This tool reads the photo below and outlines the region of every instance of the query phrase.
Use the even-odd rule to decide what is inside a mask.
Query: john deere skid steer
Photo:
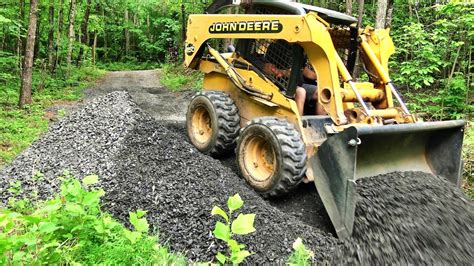
[[[344,238],[352,235],[356,198],[357,179],[398,171],[421,171],[442,176],[459,187],[461,172],[461,151],[464,121],[422,122],[407,107],[389,75],[388,60],[395,50],[388,30],[375,30],[371,27],[359,28],[355,18],[338,12],[290,1],[242,0],[214,1],[207,14],[191,15],[188,20],[185,50],[185,66],[204,72],[204,90],[192,98],[187,113],[187,129],[190,140],[202,152],[216,157],[235,150],[239,171],[249,184],[264,197],[277,196],[289,192],[301,182],[314,182],[338,236]],[[303,115],[298,112],[295,93],[301,82],[302,71],[307,68],[315,72],[316,79],[303,81],[317,86],[317,101],[307,101]],[[230,6],[239,6],[243,14],[219,14],[223,9]],[[357,64],[362,79],[357,80],[352,77]],[[324,115],[316,113],[318,107],[324,111]],[[268,71],[269,65],[279,70]],[[222,43],[235,43],[222,47]]]

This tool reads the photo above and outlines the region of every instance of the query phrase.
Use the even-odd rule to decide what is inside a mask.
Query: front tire
[[[295,129],[294,125],[290,123],[286,120],[273,117],[262,117],[253,120],[243,129],[238,139],[236,154],[238,166],[242,175],[253,188],[264,197],[274,197],[284,195],[296,187],[302,180],[306,171],[306,153],[304,144],[301,139],[300,133]]]
[[[192,144],[199,150],[205,154],[215,157],[225,154],[235,148],[236,139],[240,128],[240,119],[237,107],[229,96],[223,92],[217,91],[204,91],[196,94],[192,99],[189,105],[186,117],[187,133]]]

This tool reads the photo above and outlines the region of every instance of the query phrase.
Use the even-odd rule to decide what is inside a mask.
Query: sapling
[[[215,228],[213,232],[214,237],[223,241],[226,242],[228,249],[226,255],[220,252],[215,256],[219,263],[223,265],[228,264],[238,264],[243,262],[248,256],[252,255],[252,253],[245,249],[245,245],[237,242],[234,238],[235,235],[248,235],[256,230],[254,227],[255,214],[238,214],[237,218],[233,219],[234,212],[242,207],[244,203],[238,193],[227,200],[228,213],[218,206],[214,206],[211,212],[212,215],[217,215],[224,219],[225,223],[216,220]]]

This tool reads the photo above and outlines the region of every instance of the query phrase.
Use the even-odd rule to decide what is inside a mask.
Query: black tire
[[[199,150],[205,154],[215,157],[225,154],[234,149],[240,126],[240,117],[236,106],[231,98],[223,92],[217,91],[204,91],[196,94],[192,99],[189,105],[186,117],[187,131],[191,143]]]
[[[306,173],[306,160],[307,158],[305,146],[301,138],[300,134],[293,125],[286,120],[273,117],[261,117],[253,120],[244,128],[243,128],[237,141],[236,157],[238,166],[241,173],[248,183],[251,186],[264,197],[275,197],[284,195],[299,185]]]

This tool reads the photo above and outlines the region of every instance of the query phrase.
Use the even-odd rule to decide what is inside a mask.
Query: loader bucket
[[[356,192],[356,180],[367,177],[399,171],[420,171],[442,176],[459,187],[462,168],[461,155],[463,136],[464,121],[460,120],[455,121],[433,122],[378,126],[365,126],[351,127],[328,138],[319,148],[316,154],[310,158],[310,166],[314,174],[316,187],[339,238],[344,239],[352,234],[357,197]]]

